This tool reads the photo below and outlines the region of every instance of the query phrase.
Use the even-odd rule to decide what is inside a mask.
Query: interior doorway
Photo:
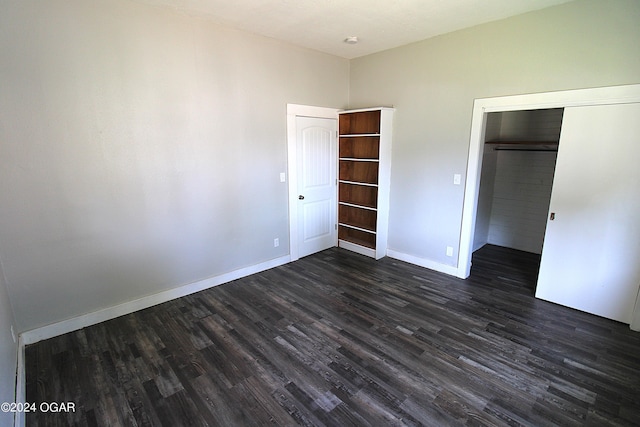
[[[337,129],[338,109],[294,104],[287,104],[287,121],[289,220],[289,240],[291,261],[318,251],[337,245],[336,217],[337,189]]]
[[[639,148],[636,137],[640,131],[638,117],[640,105],[640,84],[482,99],[474,102],[457,275],[463,278],[469,277],[476,228],[480,185],[489,113],[564,107],[560,142],[549,213],[535,294],[537,298],[629,324],[637,330],[640,317],[640,267],[630,259],[640,256],[638,220],[640,216],[640,199],[635,198],[640,171],[635,163]]]
[[[640,85],[595,88],[499,97],[478,99],[474,101],[468,159],[466,175],[458,261],[455,276],[466,279],[470,273],[474,243],[482,167],[486,140],[487,122],[490,113],[562,108],[600,105],[619,104],[640,101]]]
[[[337,123],[336,119],[310,117],[296,117],[297,171],[297,180],[298,228],[298,256],[302,257],[336,246],[337,240],[337,167],[336,163],[337,155]]]

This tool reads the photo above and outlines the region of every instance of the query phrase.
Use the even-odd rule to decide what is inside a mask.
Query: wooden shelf
[[[364,162],[360,161],[344,160],[339,160],[339,181],[345,181],[358,182],[370,184],[378,184],[378,174],[379,166],[378,162],[368,161]]]
[[[339,202],[339,205],[349,206],[358,208],[363,209],[371,210],[373,211],[377,211],[377,208],[370,207],[352,204],[347,202]]]
[[[344,202],[356,205],[364,206],[372,208],[377,208],[377,202],[378,188],[374,186],[369,186],[340,182],[339,185],[339,202]]]
[[[339,224],[353,227],[365,231],[375,232],[376,228],[377,214],[376,210],[362,208],[352,205],[340,204],[338,210],[338,220]]]
[[[347,241],[357,245],[372,249],[375,249],[376,243],[376,236],[375,234],[340,225],[338,232],[338,238],[341,240]]]
[[[364,111],[348,113],[343,113],[340,115],[339,128],[339,135],[352,135],[375,134],[380,134],[380,110],[372,110],[370,111]]]
[[[339,183],[361,186],[374,187],[378,187],[378,185],[376,184],[360,182],[361,181],[355,181],[339,180]]]
[[[380,139],[378,136],[357,136],[347,137],[341,136],[339,143],[339,157],[342,158],[379,159]]]
[[[356,158],[342,157],[344,158],[339,158],[339,160],[345,160],[355,162],[374,162],[379,163],[379,160],[377,159],[370,159]]]

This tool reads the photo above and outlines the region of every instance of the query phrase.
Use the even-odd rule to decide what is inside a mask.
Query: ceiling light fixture
[[[351,36],[344,39],[343,42],[347,44],[357,44],[358,42],[359,41],[357,36]]]

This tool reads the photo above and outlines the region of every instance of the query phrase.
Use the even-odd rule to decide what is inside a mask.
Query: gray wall
[[[392,105],[396,107],[392,170],[389,247],[395,251],[447,266],[456,266],[460,237],[464,185],[453,186],[453,174],[465,174],[468,151],[473,100],[486,97],[640,83],[640,56],[637,49],[640,36],[640,3],[636,0],[581,0],[452,33],[351,61],[350,106]],[[447,245],[455,248],[452,258],[445,255]]]
[[[139,4],[123,0],[3,1],[0,26],[0,253],[20,332],[60,321],[289,254],[287,184],[279,182],[279,173],[287,170],[286,103],[293,103],[345,108],[348,97],[348,61],[220,26],[164,8]],[[282,245],[272,247],[277,236]]]

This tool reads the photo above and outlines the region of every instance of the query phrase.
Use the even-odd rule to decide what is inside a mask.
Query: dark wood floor
[[[427,425],[550,425],[603,426],[636,425],[640,422],[640,336],[625,325],[532,298],[539,257],[489,245],[476,253],[471,277],[465,281],[388,258],[376,261],[335,247],[290,264],[27,347],[27,402],[76,402],[77,412],[57,414],[39,412],[27,415],[28,426],[81,425],[165,426],[320,425],[345,426]]]

